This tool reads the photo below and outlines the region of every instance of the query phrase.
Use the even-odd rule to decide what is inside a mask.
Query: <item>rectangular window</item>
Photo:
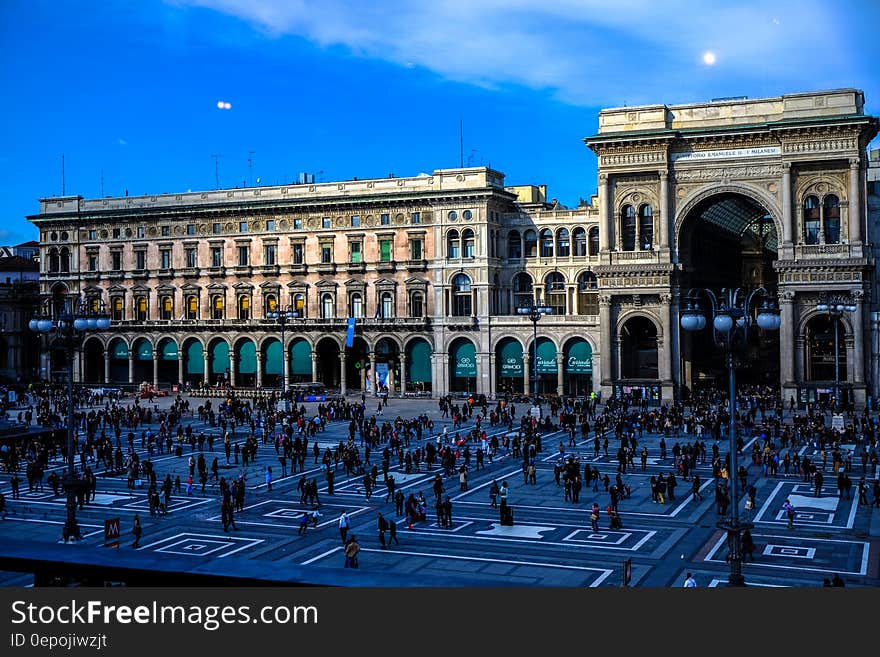
[[[122,266],[122,253],[118,251],[111,252],[111,268],[113,271],[117,271],[121,270]]]
[[[384,226],[390,225],[390,214],[386,213],[382,213],[380,217],[380,223],[383,227]]]
[[[276,245],[265,245],[264,250],[264,265],[271,266],[276,264]]]
[[[333,243],[321,244],[321,262],[327,263],[329,262],[333,262]]]
[[[362,256],[362,242],[350,242],[349,246],[350,252],[350,263],[360,263],[363,261]]]
[[[413,239],[410,243],[410,258],[413,260],[421,260],[423,257],[423,241],[420,239]]]
[[[249,263],[249,247],[245,246],[238,246],[238,266],[247,266]]]
[[[119,228],[113,228],[112,231],[112,236],[115,240],[119,238],[121,233]]]
[[[161,249],[160,251],[161,269],[169,269],[171,266],[171,249]]]
[[[303,243],[294,243],[292,246],[292,260],[293,264],[303,264]]]
[[[359,215],[354,215],[352,216],[351,217],[351,227],[359,227],[360,225],[360,219]]]
[[[413,212],[411,216],[411,223],[414,224],[419,224],[421,223],[421,219],[420,212]]]
[[[222,247],[211,247],[211,266],[216,268],[223,266],[223,251]]]
[[[170,235],[170,227],[167,225],[163,225],[165,226],[161,226],[161,236],[166,237]]]
[[[145,236],[145,227],[141,226],[137,226],[137,237],[140,238],[144,238]]]
[[[266,225],[266,230],[269,231],[274,231],[275,229],[275,220],[269,219],[271,220],[267,220]]]
[[[221,223],[213,223],[212,228],[212,232],[215,234],[220,234],[222,230],[222,226]]]
[[[246,221],[243,221],[239,222],[239,232],[242,233],[246,233],[248,230],[248,226]]]
[[[380,246],[380,262],[390,262],[392,259],[392,240],[381,240],[379,244]]]
[[[96,240],[97,238],[97,230],[91,228],[88,232],[89,240]]]
[[[135,270],[143,270],[147,267],[145,265],[146,259],[146,251],[135,251]]]
[[[189,268],[193,268],[197,267],[197,247],[189,247],[185,249],[186,267]]]
[[[187,224],[186,230],[186,234],[189,236],[194,236],[196,233],[196,228],[195,224],[189,223],[191,224]]]
[[[303,226],[303,223],[301,218],[295,218],[294,221],[294,229],[300,230]]]
[[[331,228],[331,218],[329,217],[323,217],[322,220],[322,228],[327,229]]]
[[[98,255],[91,252],[88,256],[88,271],[97,271],[98,267]]]

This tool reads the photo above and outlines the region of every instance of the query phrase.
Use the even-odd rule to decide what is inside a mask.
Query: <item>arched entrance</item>
[[[476,392],[477,363],[476,354],[476,348],[473,342],[465,338],[458,338],[450,345],[449,354],[449,388],[451,392]]]
[[[432,371],[431,362],[432,350],[431,345],[425,340],[418,337],[407,342],[405,350],[406,356],[406,382],[408,391],[421,392],[432,390]]]
[[[375,374],[379,391],[386,391],[393,392],[398,388],[399,376],[400,351],[397,342],[387,337],[381,339],[376,343],[375,350],[376,371]]]
[[[256,381],[257,364],[256,351],[256,344],[250,339],[239,339],[235,344],[234,352],[235,374],[235,383],[236,387],[256,387]]]
[[[339,388],[341,383],[340,374],[340,361],[339,356],[340,350],[339,343],[334,339],[326,337],[320,340],[316,346],[318,380],[326,386],[330,388]]]
[[[281,381],[283,373],[283,348],[279,339],[275,338],[271,338],[263,342],[261,349],[263,374],[262,372],[262,382],[264,387],[277,388],[281,388]]]
[[[287,384],[294,383],[307,383],[312,381],[312,350],[311,346],[307,340],[301,338],[297,338],[290,343],[290,380]]]
[[[159,383],[170,384],[174,384],[179,382],[179,373],[178,362],[180,354],[177,343],[172,338],[164,338],[159,341],[157,349],[158,355],[158,365],[157,374]]]
[[[538,336],[537,341],[537,352],[535,352],[534,344],[530,343],[528,347],[528,353],[531,358],[536,353],[536,362],[531,362],[529,376],[531,382],[535,374],[537,390],[532,390],[532,394],[556,394],[558,381],[557,346],[550,338]]]
[[[524,393],[524,373],[523,346],[516,338],[508,337],[499,341],[495,351],[496,373],[496,391],[505,394]]]
[[[104,347],[98,338],[91,338],[85,341],[83,348],[83,368],[82,381],[88,383],[99,383],[103,382],[104,376]]]
[[[209,385],[226,385],[230,380],[230,352],[229,345],[225,340],[217,338],[211,342],[208,349],[209,365],[209,371],[210,375],[209,380]]]
[[[205,373],[204,348],[201,342],[193,337],[185,341],[182,353],[184,360],[184,381],[191,385],[200,386],[204,379]]]
[[[565,381],[564,388],[566,394],[581,396],[589,395],[592,390],[592,347],[584,338],[574,338],[566,342],[563,352],[563,364]]]
[[[108,347],[108,353],[110,361],[109,368],[109,383],[128,383],[129,379],[128,362],[129,364],[129,351],[128,344],[121,338],[115,338],[110,343]]]
[[[723,288],[750,290],[763,286],[774,296],[777,290],[777,275],[773,266],[777,256],[778,235],[775,218],[756,195],[726,191],[705,198],[696,203],[683,219],[679,233],[679,259],[682,265],[681,291],[684,296],[690,288],[710,288],[717,293]],[[693,389],[715,386],[724,389],[726,385],[727,369],[722,351],[714,345],[710,329],[693,333],[681,330],[681,375],[683,384]],[[737,368],[738,385],[763,384],[779,386],[779,332],[763,332],[759,341],[757,333]]]
[[[139,384],[145,382],[151,384],[153,383],[153,348],[151,343],[145,338],[138,338],[133,345],[134,361],[134,382]]]
[[[804,386],[808,403],[816,402],[830,404],[835,392],[835,383],[837,383],[842,401],[851,401],[851,386],[848,368],[847,347],[851,340],[847,325],[838,318],[833,318],[826,314],[821,314],[810,319],[806,325],[804,359]],[[837,344],[837,350],[835,358],[835,340]]]
[[[346,388],[349,390],[369,390],[371,386],[367,384],[367,377],[369,376],[371,382],[374,373],[369,370],[370,361],[369,358],[369,348],[365,340],[360,335],[353,338],[352,347],[346,347]]]

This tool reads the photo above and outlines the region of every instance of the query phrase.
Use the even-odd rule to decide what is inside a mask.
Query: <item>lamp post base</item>
[[[730,566],[727,587],[742,587],[746,586],[745,578],[742,573],[743,555],[742,550],[742,532],[753,527],[752,523],[747,522],[743,522],[738,519],[727,518],[718,522],[716,526],[727,533],[727,540],[729,552],[726,559]]]

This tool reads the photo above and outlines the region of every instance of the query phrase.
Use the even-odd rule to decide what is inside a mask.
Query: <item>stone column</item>
[[[344,396],[346,393],[347,383],[346,360],[346,355],[344,351],[339,352],[340,368],[340,394]]]
[[[795,340],[794,335],[795,326],[794,307],[795,296],[793,292],[783,292],[780,296],[780,376],[783,386],[783,390],[790,388],[795,384],[794,359],[793,349]]]
[[[237,359],[233,349],[230,352],[229,383],[232,388],[235,388],[236,384],[236,361]]]
[[[104,382],[105,384],[110,382],[110,352],[105,350],[103,353],[104,359]]]
[[[600,251],[607,251],[611,245],[611,232],[609,229],[609,206],[611,202],[610,185],[610,181],[607,174],[603,173],[599,175],[599,186],[598,190],[599,202],[599,212],[600,216],[599,227]]]
[[[283,357],[283,361],[282,365],[283,369],[283,386],[289,386],[290,382],[290,354],[287,345],[282,344]],[[285,390],[281,392],[287,392]]]
[[[400,375],[399,379],[400,385],[400,396],[403,397],[405,396],[406,388],[406,364],[407,362],[405,353],[400,353]]]
[[[661,324],[662,342],[659,333],[657,338],[658,364],[658,377],[662,383],[666,383],[670,381],[672,376],[672,353],[671,342],[672,336],[671,319],[669,311],[660,314],[661,320]],[[661,302],[670,303],[669,297],[665,295],[661,295]]]
[[[849,239],[850,243],[862,243],[862,226],[860,196],[860,177],[859,158],[852,158],[849,160],[850,168],[850,180],[848,205],[849,209]]]
[[[184,378],[184,363],[182,351],[178,350],[178,383],[183,386]]]
[[[153,387],[158,389],[158,368],[159,362],[158,358],[159,354],[157,350],[154,349],[152,352],[152,361],[153,369],[152,367],[153,375]]]
[[[528,397],[531,393],[530,387],[531,377],[531,367],[530,363],[531,359],[529,354],[523,352],[523,371],[524,393]]]
[[[207,387],[210,382],[210,372],[209,353],[207,349],[203,349],[203,387]]]
[[[375,353],[371,351],[370,356],[370,384],[371,392],[374,396],[378,394],[378,389],[376,371],[376,362]]]
[[[262,353],[258,350],[255,355],[256,359],[256,385],[257,389],[261,389],[263,385]]]
[[[791,202],[792,198],[791,189],[791,164],[787,162],[782,164],[783,171],[781,188],[782,200],[782,211],[783,215],[782,219],[783,239],[783,243],[788,244],[792,243],[793,226],[792,207]]]
[[[73,378],[74,382],[82,382],[82,371],[83,373],[82,360],[83,353],[82,348],[74,352],[72,356],[73,358]]]
[[[680,292],[678,288],[673,288],[669,301],[670,339],[671,377],[676,390],[679,390],[682,383],[681,374],[681,340],[680,317]],[[680,394],[676,392],[676,397]]]
[[[317,355],[313,350],[310,354],[312,369],[312,381],[314,382],[318,380],[317,371]]]
[[[134,378],[134,354],[130,352],[129,355],[128,381],[130,385],[131,384],[135,383]]]
[[[795,352],[794,367],[796,382],[796,384],[806,379],[805,345],[805,339],[803,336],[799,336],[795,339],[794,348]]]
[[[864,384],[865,380],[864,353],[865,355],[864,334],[864,327],[863,296],[860,294],[856,294],[854,299],[856,310],[851,313],[853,328],[853,383],[857,385]]]
[[[613,336],[611,299],[611,295],[599,295],[599,304],[600,343],[599,347],[601,355],[600,366],[600,380],[603,387],[608,387],[612,385],[613,375],[613,358],[612,354],[613,346]]]
[[[668,247],[670,232],[674,230],[672,219],[669,208],[669,183],[667,171],[661,170],[659,173],[660,195],[660,214],[658,226],[659,237],[658,242],[658,249],[664,249]]]
[[[564,393],[564,359],[563,352],[558,351],[556,355],[557,369],[557,395],[561,397]]]

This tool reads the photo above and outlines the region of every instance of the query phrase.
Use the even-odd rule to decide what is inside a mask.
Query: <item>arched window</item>
[[[333,296],[328,293],[324,293],[321,298],[321,315],[323,319],[332,319],[334,316],[334,311]]]
[[[564,315],[566,312],[566,297],[565,276],[559,272],[552,272],[545,278],[545,301],[547,305],[553,308],[553,313],[557,315]]]
[[[148,316],[148,306],[147,297],[143,296],[138,297],[136,307],[136,319],[139,321],[146,321]]]
[[[115,321],[121,321],[125,319],[124,314],[124,297],[118,296],[113,298],[112,303],[112,319]]]
[[[590,228],[589,235],[589,256],[597,256],[599,252],[600,247],[599,232],[599,228],[595,226]]]
[[[357,292],[351,294],[350,301],[351,304],[350,309],[350,316],[356,318],[363,318],[364,314],[363,301],[362,295]]]
[[[576,257],[582,257],[587,255],[587,237],[585,229],[580,226],[573,231],[573,249],[574,247],[573,255]]]
[[[70,269],[70,252],[68,248],[65,247],[61,249],[60,256],[60,269],[61,273],[69,273]]]
[[[470,316],[472,309],[472,303],[471,280],[466,274],[457,274],[452,281],[452,316]]]
[[[242,320],[246,320],[250,318],[250,296],[246,295],[241,295],[238,299],[238,319]]]
[[[830,244],[836,244],[840,243],[840,209],[838,196],[833,195],[829,195],[825,197],[823,202],[824,238],[825,243]]]
[[[393,318],[395,314],[394,311],[393,296],[391,292],[386,291],[386,292],[381,293],[380,300],[380,312],[383,319]]]
[[[447,235],[447,258],[461,258],[460,245],[460,240],[458,230],[450,230]]]
[[[531,229],[525,231],[524,236],[524,249],[526,258],[532,258],[537,256],[537,235],[535,231]]]
[[[621,210],[620,224],[621,226],[621,249],[624,251],[634,251],[636,242],[636,217],[634,208],[630,205],[626,205]]]
[[[545,258],[553,257],[553,241],[554,243],[553,232],[549,229],[543,229],[540,233],[540,257]]]
[[[199,301],[198,296],[194,295],[189,295],[186,300],[186,318],[190,320],[198,319],[199,309]]]
[[[569,230],[565,228],[562,228],[557,231],[556,240],[556,251],[557,257],[568,257],[570,254],[570,235]]]
[[[222,295],[214,295],[212,298],[212,319],[224,319],[224,300]]]
[[[52,248],[49,252],[49,273],[58,273],[60,270],[60,260],[58,251],[56,248]]]
[[[580,273],[577,280],[578,298],[578,314],[585,315],[598,315],[598,283],[595,274],[589,271]]]
[[[534,300],[533,285],[533,281],[530,275],[524,272],[520,272],[513,277],[514,313],[516,308],[532,306]]]
[[[820,204],[817,197],[811,195],[805,199],[803,207],[804,237],[805,244],[818,244],[821,220],[820,215]]]
[[[173,301],[172,297],[165,295],[160,300],[160,315],[161,319],[165,320],[169,320],[173,319]]]
[[[424,317],[424,298],[422,293],[418,291],[415,291],[410,294],[410,317]]]
[[[651,250],[653,245],[654,224],[653,219],[653,213],[651,205],[643,204],[639,209],[639,244],[641,250]]]
[[[465,229],[462,233],[462,256],[466,258],[473,258],[475,255],[475,237],[474,232],[470,229]]]
[[[508,235],[507,241],[508,239],[507,255],[508,259],[520,259],[522,256],[522,238],[518,230],[512,230]]]
[[[267,294],[264,300],[264,304],[265,312],[277,312],[278,306],[277,297],[273,294]]]
[[[307,308],[305,296],[304,294],[298,293],[299,294],[294,294],[293,299],[294,310],[297,314],[298,317],[303,318],[307,316]]]

